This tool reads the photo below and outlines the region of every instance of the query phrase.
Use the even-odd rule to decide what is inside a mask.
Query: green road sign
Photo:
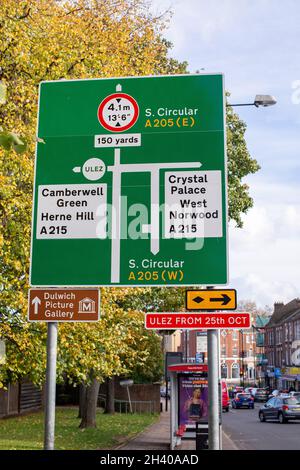
[[[227,283],[227,234],[226,173],[223,75],[188,75],[43,82],[40,87],[37,154],[36,158],[30,281],[32,286],[153,285],[221,285]]]

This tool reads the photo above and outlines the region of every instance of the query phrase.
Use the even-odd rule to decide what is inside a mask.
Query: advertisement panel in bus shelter
[[[207,371],[200,374],[178,374],[178,424],[181,425],[189,425],[187,426],[195,425],[196,422],[203,423],[208,423],[208,384]]]

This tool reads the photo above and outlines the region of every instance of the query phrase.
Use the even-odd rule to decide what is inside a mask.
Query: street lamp
[[[254,101],[255,102],[249,103],[227,104],[226,107],[248,106],[263,107],[267,107],[275,105],[277,101],[274,96],[268,95],[256,95]]]
[[[128,402],[129,400],[130,413],[133,413],[132,406],[131,398],[130,396],[129,387],[133,385],[134,383],[134,381],[130,379],[126,379],[128,380],[121,380],[119,383],[121,387],[123,387],[127,388]]]

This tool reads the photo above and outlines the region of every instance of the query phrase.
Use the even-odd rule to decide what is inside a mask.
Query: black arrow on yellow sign
[[[210,303],[211,302],[215,302],[222,303],[222,305],[226,305],[230,302],[231,298],[226,294],[222,294],[222,296],[221,298],[217,297],[218,298],[213,297],[209,298]],[[199,304],[206,299],[199,296],[197,296],[192,300],[198,304]]]

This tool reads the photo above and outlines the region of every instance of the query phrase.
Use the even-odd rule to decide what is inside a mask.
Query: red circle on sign
[[[139,108],[137,103],[135,99],[129,95],[124,93],[115,93],[106,97],[101,103],[98,108],[98,119],[101,125],[108,130],[115,132],[121,132],[126,130],[132,127],[136,122],[138,118],[139,114]],[[133,107],[133,116],[130,121],[130,122],[123,126],[119,126],[118,128],[107,123],[104,117],[104,109],[108,102],[115,99],[121,99],[123,98],[130,102]]]

